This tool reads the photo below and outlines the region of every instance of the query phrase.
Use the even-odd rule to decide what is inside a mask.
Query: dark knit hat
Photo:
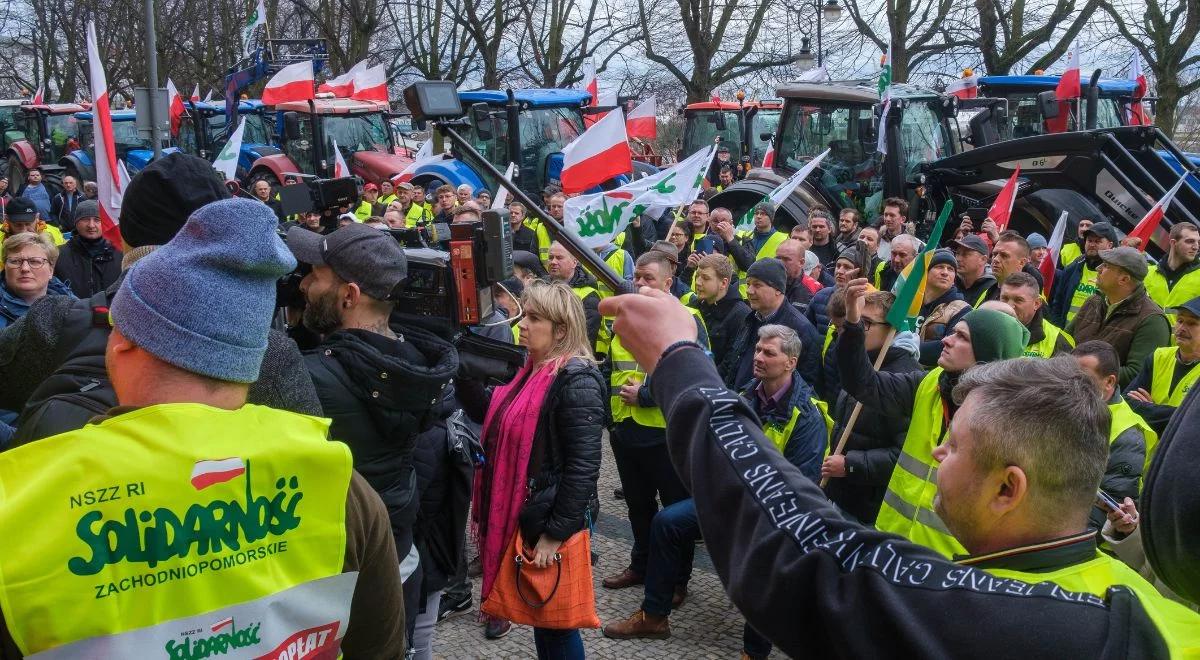
[[[77,204],[71,222],[76,223],[81,220],[87,218],[99,218],[99,203],[95,200],[85,200]]]
[[[530,252],[522,250],[515,250],[511,253],[514,266],[519,266],[533,272],[535,276],[540,279],[544,279],[548,276],[545,268],[538,256]]]
[[[296,261],[278,235],[276,217],[268,206],[246,198],[217,201],[195,211],[174,238],[130,267],[110,307],[114,326],[125,336],[157,358],[184,370],[226,382],[253,383],[258,379],[276,299],[276,280],[296,268]]]
[[[763,212],[773,221],[776,213],[776,206],[769,202],[761,202],[754,207],[754,213]]]
[[[943,248],[935,250],[930,262],[929,268],[942,264],[948,264],[957,270],[957,260],[953,253],[949,249]]]
[[[785,294],[787,286],[787,272],[781,261],[774,258],[765,258],[752,263],[747,272],[747,279],[752,278],[758,279],[767,285]]]
[[[962,318],[969,328],[972,348],[976,361],[980,363],[1004,360],[1021,356],[1030,338],[1029,330],[1014,317],[999,311],[988,309],[975,309]]]
[[[198,157],[176,152],[155,160],[130,181],[122,200],[119,226],[123,241],[130,246],[164,245],[173,238],[195,210],[205,205],[231,196],[221,177],[208,161]]]

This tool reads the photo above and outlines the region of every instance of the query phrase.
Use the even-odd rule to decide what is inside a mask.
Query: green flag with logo
[[[947,200],[935,224],[928,241],[923,249],[901,274],[893,288],[896,298],[886,318],[887,322],[898,331],[916,331],[922,305],[929,266],[934,252],[940,242],[942,234],[953,209],[953,201]]]

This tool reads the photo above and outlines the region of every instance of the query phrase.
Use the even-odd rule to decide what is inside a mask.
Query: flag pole
[[[863,405],[861,401],[856,401],[846,427],[843,431],[835,448],[831,455],[842,454],[860,415]],[[897,333],[895,327],[890,327],[889,331],[873,365],[873,370],[878,371],[881,367],[887,353],[893,343]],[[827,484],[830,478],[827,476],[822,478],[819,485],[823,489]]]

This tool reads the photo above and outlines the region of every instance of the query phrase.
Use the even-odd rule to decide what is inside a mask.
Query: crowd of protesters
[[[327,649],[322,627],[348,657],[432,657],[439,620],[475,610],[471,578],[481,578],[481,635],[500,639],[517,623],[532,625],[538,658],[582,658],[595,600],[554,607],[593,594],[589,534],[600,514],[599,477],[606,434],[633,545],[621,571],[594,579],[601,590],[640,589],[641,605],[626,617],[601,623],[603,636],[619,639],[669,639],[672,616],[685,616],[696,545],[703,541],[734,605],[744,614],[743,659],[771,655],[963,655],[988,651],[1058,657],[1190,655],[1200,651],[1194,469],[1200,459],[1193,388],[1200,377],[1200,230],[1188,223],[1171,226],[1165,255],[1153,262],[1103,218],[1076,218],[1049,291],[1038,268],[1047,240],[965,217],[945,246],[925,246],[905,199],[886,198],[879,218],[814,205],[804,217],[785,217],[769,202],[747,209],[748,224],[703,197],[659,217],[641,217],[595,253],[639,293],[619,295],[523,203],[508,203],[513,276],[493,285],[494,311],[468,332],[526,350],[514,377],[502,383],[473,374],[447,338],[396,303],[409,272],[394,230],[477,221],[491,205],[491,190],[368,183],[355,205],[289,216],[266,181],[234,200],[206,161],[171,153],[132,180],[120,208],[120,245],[107,241],[100,207],[75,182],[51,196],[35,170],[16,195],[2,194],[4,279],[0,289],[0,532],[38,519],[49,530],[39,542],[11,541],[0,552],[0,657],[136,656],[151,645],[188,643],[193,658],[215,640],[258,657],[273,649],[252,645],[284,630],[275,615],[302,600],[319,603],[288,624],[309,651]],[[195,549],[156,525],[197,497],[245,498],[273,486],[279,491],[266,529],[242,545],[197,523]],[[906,274],[917,258],[929,259],[916,327],[898,332],[888,323]],[[173,571],[232,549],[250,549],[259,562],[167,582]],[[124,500],[74,521],[111,481]],[[567,196],[551,185],[541,200],[550,218],[562,222]],[[711,193],[733,183],[730,169],[717,167]],[[96,561],[112,566],[106,577],[77,578]],[[82,606],[104,593],[119,603],[103,610]],[[106,545],[92,557],[78,544],[94,535]],[[527,593],[554,570],[553,590]]]

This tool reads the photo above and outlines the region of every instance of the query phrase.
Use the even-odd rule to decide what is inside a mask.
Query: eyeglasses
[[[860,318],[864,328],[864,331],[869,331],[875,326],[880,325],[884,325],[888,322],[879,320],[875,320],[865,316]]]
[[[16,269],[20,269],[23,265],[28,264],[30,268],[34,270],[39,269],[45,266],[49,263],[49,259],[41,257],[19,258],[14,257],[5,260],[5,265],[10,268]]]

